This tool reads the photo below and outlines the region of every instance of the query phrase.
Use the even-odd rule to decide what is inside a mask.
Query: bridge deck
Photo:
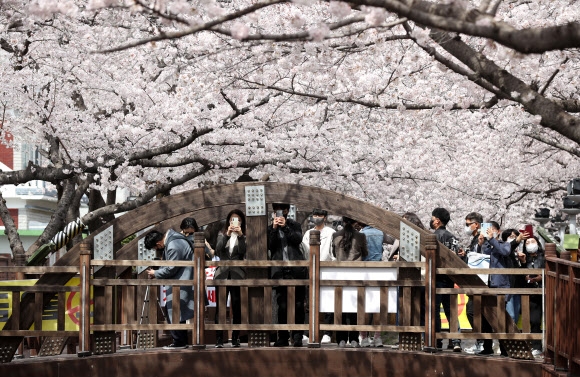
[[[438,376],[477,377],[498,377],[503,376],[542,377],[542,364],[538,361],[519,360],[495,356],[488,357],[444,352],[433,354],[421,352],[408,352],[393,350],[389,348],[339,349],[335,346],[324,346],[320,348],[250,348],[243,345],[236,349],[227,347],[222,349],[209,348],[201,350],[164,350],[159,348],[148,350],[125,350],[112,354],[80,358],[75,355],[62,355],[57,357],[24,359],[0,365],[0,375],[15,377],[25,376],[66,377],[78,376],[97,377],[155,376],[160,377],[199,375],[206,377],[222,377],[226,376],[241,377],[359,377],[434,377]]]

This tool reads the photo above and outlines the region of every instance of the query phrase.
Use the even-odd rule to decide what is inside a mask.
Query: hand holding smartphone
[[[519,232],[522,233],[524,232],[527,233],[528,238],[533,236],[533,226],[530,224],[526,224],[524,227],[524,229],[520,229]]]

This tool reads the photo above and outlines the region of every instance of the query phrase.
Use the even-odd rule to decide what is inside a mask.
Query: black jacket
[[[300,224],[291,219],[286,219],[286,226],[274,229],[272,225],[268,226],[267,241],[271,260],[284,260],[284,247],[286,244],[287,256],[287,260],[306,260],[300,249],[300,245],[302,241],[302,230]],[[271,277],[276,278],[306,278],[307,274],[307,269],[298,267],[292,268],[287,268],[273,267],[271,270]]]

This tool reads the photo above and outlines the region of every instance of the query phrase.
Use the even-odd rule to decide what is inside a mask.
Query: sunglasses
[[[465,225],[467,226],[471,226],[473,224],[477,224],[475,222],[467,223],[466,221]]]

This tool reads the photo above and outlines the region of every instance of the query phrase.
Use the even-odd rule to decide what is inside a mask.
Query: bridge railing
[[[420,350],[424,333],[424,345],[433,349],[437,338],[524,340],[542,339],[542,334],[530,334],[528,310],[529,295],[542,294],[542,289],[461,288],[439,289],[435,287],[436,274],[469,275],[482,273],[505,274],[541,274],[542,270],[518,269],[502,269],[436,268],[435,249],[427,249],[425,262],[320,262],[317,232],[312,232],[310,257],[308,261],[224,261],[206,262],[204,258],[204,245],[202,234],[196,234],[194,261],[91,260],[89,243],[82,248],[79,267],[23,267],[29,273],[54,272],[79,273],[80,286],[72,287],[47,286],[13,287],[13,316],[20,310],[18,292],[34,292],[37,312],[34,330],[20,329],[16,321],[11,328],[0,331],[0,336],[79,336],[80,352],[106,353],[115,351],[116,333],[186,329],[192,330],[193,347],[205,347],[205,330],[240,330],[258,334],[278,330],[308,330],[310,346],[319,346],[321,331],[390,331],[400,333],[401,349]],[[578,263],[549,259],[546,276],[547,306],[547,347],[555,364],[578,367],[577,337],[565,336],[564,329],[577,331],[577,322],[564,318],[574,318],[578,296]],[[171,284],[175,298],[179,296],[180,286],[194,285],[195,317],[187,324],[178,324],[179,301],[174,302],[171,324],[159,323],[157,305],[150,305],[148,313],[139,312],[145,288]],[[190,280],[167,280],[91,278],[91,269],[97,266],[109,267],[128,266],[167,266],[190,266],[194,268],[194,278]],[[273,267],[308,267],[309,279],[285,279],[205,280],[206,266],[239,266],[262,269]],[[468,333],[455,331],[458,321],[457,294],[470,294],[474,301],[474,329]],[[65,292],[80,292],[81,298],[78,331],[64,331],[64,296]],[[242,319],[240,324],[226,323],[225,289],[230,285],[241,286]],[[56,294],[58,298],[58,331],[42,330],[42,294]],[[435,294],[450,294],[451,314],[449,332],[435,333],[435,317],[440,311],[435,306]],[[220,293],[219,324],[206,323],[204,316],[204,294],[206,285],[213,285]],[[522,332],[509,330],[512,320],[505,315],[505,294],[522,294]],[[287,324],[274,324],[272,298],[275,286],[288,286]],[[309,291],[308,323],[295,323],[294,303],[298,286],[307,286]],[[351,309],[357,313],[357,324],[342,325],[344,291],[353,291]],[[250,313],[252,290],[261,292],[263,318],[259,323],[252,319]],[[351,274],[355,270],[380,271],[386,278],[361,278]],[[492,322],[496,331],[491,334],[481,332],[482,313]],[[364,322],[369,303],[378,308],[372,324]],[[334,312],[333,324],[320,323],[320,312]],[[149,302],[155,302],[158,297],[157,289],[149,289]],[[399,323],[388,322],[388,313],[398,312]],[[93,293],[93,323],[90,316],[91,289]],[[322,308],[327,300],[331,302],[331,310]],[[425,268],[425,279],[420,276],[420,268]],[[368,296],[366,292],[375,290],[376,296]],[[575,297],[577,301],[568,301],[565,297]],[[144,314],[148,323],[140,323]],[[485,307],[492,311],[492,315],[484,311]]]
[[[546,349],[545,362],[554,370],[549,375],[559,375],[560,372],[567,371],[569,376],[575,376],[580,375],[580,262],[569,261],[570,255],[561,255],[558,259],[554,247],[546,247],[545,313],[546,335]]]

